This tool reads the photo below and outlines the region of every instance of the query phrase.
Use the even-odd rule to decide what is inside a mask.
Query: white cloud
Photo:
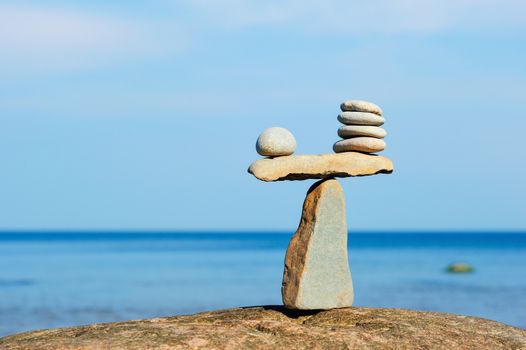
[[[75,67],[110,62],[131,55],[153,55],[162,50],[167,41],[161,41],[156,36],[155,28],[145,22],[71,10],[60,8],[9,6],[0,6],[0,63],[7,66],[32,68],[39,67],[49,68],[54,67]]]
[[[121,12],[103,13],[104,6],[93,6],[99,10],[86,12],[74,7],[62,7],[11,5],[0,5],[0,71],[4,75],[14,72],[14,77],[21,72],[31,73],[96,66],[147,57],[165,56],[187,48],[189,42],[199,42],[210,38],[207,34],[224,31],[240,31],[253,27],[310,34],[338,36],[377,34],[387,36],[403,33],[418,34],[471,31],[487,33],[497,33],[502,32],[524,34],[526,30],[526,1],[509,0],[312,0],[164,0],[153,4],[144,3],[144,9],[153,9],[150,14],[162,12],[162,16],[152,17],[135,10],[132,17],[128,17]]]
[[[100,12],[88,12],[73,8],[13,5],[0,5],[0,71],[9,71],[9,67],[46,68],[55,67],[66,68],[111,62],[132,58],[153,56],[183,49],[190,40],[198,41],[201,33],[219,30],[241,30],[251,27],[275,28],[307,33],[354,35],[412,33],[421,34],[454,31],[510,32],[523,33],[526,28],[526,1],[518,0],[356,0],[266,0],[164,0],[161,4],[169,4],[161,19],[149,17],[137,12],[132,19],[115,12],[110,15],[104,15]],[[156,6],[145,4],[145,9]]]
[[[453,30],[500,31],[526,27],[526,2],[519,0],[392,0],[371,1],[367,0],[352,1],[346,0],[271,0],[267,1],[245,0],[182,0],[186,5],[195,9],[209,19],[218,22],[227,28],[236,28],[276,24],[288,26],[304,31],[366,34],[371,33],[389,34],[404,33],[427,33]],[[182,1],[175,1],[179,6]]]

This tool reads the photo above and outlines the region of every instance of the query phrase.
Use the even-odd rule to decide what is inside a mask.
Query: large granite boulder
[[[471,317],[429,312],[421,312],[399,309],[363,308],[350,308],[321,311],[293,311],[277,307],[238,308],[192,315],[93,325],[70,328],[36,331],[0,338],[0,350],[80,350],[85,349],[96,350],[191,349],[449,349],[526,349],[526,330],[516,328],[492,321]]]

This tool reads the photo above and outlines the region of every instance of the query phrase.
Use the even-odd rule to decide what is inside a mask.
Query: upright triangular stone
[[[283,303],[287,308],[308,310],[315,309],[326,309],[347,307],[352,305],[354,297],[353,288],[347,253],[347,233],[344,191],[336,179],[328,179],[317,182],[309,189],[304,203],[300,225],[291,240],[286,254],[282,290]]]

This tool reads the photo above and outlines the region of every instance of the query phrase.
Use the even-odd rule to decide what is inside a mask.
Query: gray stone
[[[384,150],[386,146],[385,140],[369,137],[355,137],[352,138],[341,140],[335,143],[333,147],[334,152],[339,153],[344,152],[355,151],[369,153],[378,152]]]
[[[358,136],[362,136],[378,138],[384,138],[387,134],[384,128],[374,126],[352,125],[346,125],[338,128],[338,135],[343,138],[349,138]]]
[[[295,155],[272,158],[259,159],[250,165],[248,172],[254,175],[257,179],[268,182],[271,181],[292,180],[321,179],[331,177],[347,177],[372,175],[382,173],[391,174],[393,170],[393,164],[391,160],[382,156],[365,154],[356,152],[344,152],[346,153],[313,155]]]
[[[383,113],[382,109],[377,105],[371,102],[359,100],[350,100],[343,102],[340,106],[341,110],[344,111],[370,112],[381,116]]]
[[[348,125],[363,125],[376,126],[380,126],[384,124],[385,120],[382,116],[377,115],[373,113],[361,112],[343,112],[338,115],[337,119],[342,123]]]
[[[337,180],[333,179],[318,181],[309,190],[304,203],[300,225],[291,240],[286,254],[282,290],[283,303],[287,308],[305,310],[341,308],[351,306],[354,298],[351,274],[348,262],[347,247],[347,231],[344,192]]]
[[[272,127],[263,131],[258,138],[256,144],[256,149],[259,154],[265,156],[284,156],[293,154],[296,148],[296,140],[290,131],[284,128],[278,127]]]

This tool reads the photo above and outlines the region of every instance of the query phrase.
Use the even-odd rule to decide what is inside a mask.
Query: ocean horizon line
[[[169,231],[126,231],[122,230],[104,231],[46,231],[0,231],[0,242],[31,241],[123,241],[169,240],[180,241],[186,240],[203,241],[210,240],[219,242],[236,240],[251,241],[287,241],[294,235],[294,230],[286,231]],[[445,241],[456,242],[473,242],[479,240],[497,242],[519,242],[526,245],[526,231],[357,231],[349,230],[349,242],[366,241],[398,241],[415,242],[434,241],[441,242]]]
[[[0,229],[0,235],[21,234],[116,234],[167,234],[171,235],[184,234],[285,234],[295,233],[296,229],[277,229],[273,230],[253,229],[187,229],[161,230],[155,229]],[[464,229],[446,229],[442,230],[434,229],[410,229],[382,230],[352,229],[347,230],[351,234],[478,234],[526,234],[526,229]]]

